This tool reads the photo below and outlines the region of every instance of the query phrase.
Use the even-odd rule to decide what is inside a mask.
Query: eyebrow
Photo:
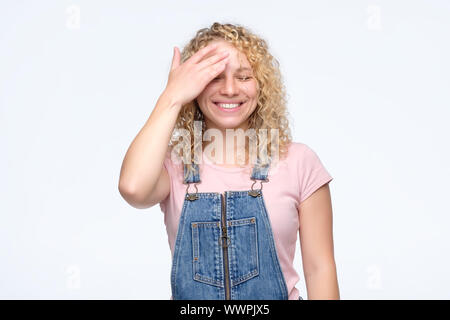
[[[234,70],[236,71],[233,72],[238,73],[239,73],[243,71],[251,71],[249,72],[253,73],[252,68],[246,67],[240,67]],[[224,70],[221,74],[222,74],[226,71]]]

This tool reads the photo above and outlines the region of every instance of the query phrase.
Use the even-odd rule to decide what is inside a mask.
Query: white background
[[[170,253],[163,218],[159,205],[143,210],[132,208],[118,193],[118,181],[121,163],[128,147],[149,116],[166,83],[174,46],[183,47],[196,31],[215,22],[242,24],[265,39],[280,64],[288,94],[294,141],[305,143],[316,152],[334,179],[329,185],[332,193],[335,253],[341,299],[450,299],[450,250],[448,188],[450,155],[449,150],[450,58],[450,1],[349,1],[125,1],[10,1],[0,2],[0,296],[5,299],[168,299],[170,295]],[[298,286],[301,296],[307,298],[298,243],[295,267],[302,276]]]

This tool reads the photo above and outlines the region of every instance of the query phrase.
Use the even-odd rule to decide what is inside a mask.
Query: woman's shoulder
[[[301,142],[291,141],[289,145],[288,146],[288,157],[290,160],[297,159],[297,160],[303,157],[308,156],[311,152],[315,152],[305,143]]]
[[[297,169],[304,158],[305,154],[309,148],[307,145],[301,142],[292,141],[285,146],[284,150],[279,150],[278,156],[272,159],[272,167],[273,173],[278,172],[277,168],[285,168],[279,172],[284,172],[287,174],[291,174],[293,170],[297,170]]]
[[[321,161],[318,155],[315,150],[306,143],[302,142],[291,142],[288,147],[287,162],[292,165],[297,166],[301,168],[311,167],[316,167],[321,165]]]
[[[320,157],[314,149],[307,144],[302,142],[292,142],[289,147],[289,151],[292,163],[294,163],[301,173],[303,171],[308,172],[316,170],[325,170],[324,165]]]
[[[306,149],[308,146],[304,143],[296,141],[291,141],[289,145],[288,146],[289,150],[293,150],[294,152],[298,152]]]

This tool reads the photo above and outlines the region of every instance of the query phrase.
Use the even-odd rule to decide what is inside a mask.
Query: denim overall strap
[[[270,158],[269,161],[266,165],[261,165],[261,164],[258,157],[256,164],[253,168],[253,170],[250,179],[254,181],[248,194],[254,197],[262,195],[261,194],[263,186],[263,182],[267,182],[270,180],[267,178],[270,165]],[[254,184],[259,180],[260,182],[260,189],[254,189]]]
[[[192,163],[192,166],[194,170],[188,173],[188,166],[185,164],[183,164],[184,172],[184,181],[185,184],[192,183],[196,183],[200,182],[199,169],[199,165],[195,163]],[[186,176],[187,173],[187,178]]]
[[[269,158],[269,163],[265,165],[261,165],[259,158],[258,158],[256,163],[253,168],[253,170],[251,176],[251,180],[259,180],[268,181],[267,177],[270,166],[270,160]]]

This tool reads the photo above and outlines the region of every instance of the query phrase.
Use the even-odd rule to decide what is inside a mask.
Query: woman
[[[119,190],[126,201],[136,208],[147,208],[159,203],[164,214],[169,243],[172,254],[171,285],[172,299],[303,299],[295,285],[299,277],[293,265],[297,236],[299,231],[304,274],[309,299],[339,299],[339,293],[333,247],[331,198],[328,184],[332,179],[313,150],[305,144],[291,141],[284,90],[277,62],[268,51],[266,42],[242,26],[216,23],[209,28],[200,29],[181,54],[175,46],[167,84],[149,118],[132,143],[124,159],[120,175]],[[238,143],[234,145],[234,137],[230,132],[238,137]]]

